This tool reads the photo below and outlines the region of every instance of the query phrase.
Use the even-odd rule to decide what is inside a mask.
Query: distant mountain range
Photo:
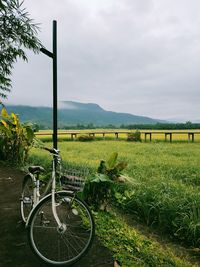
[[[61,127],[65,125],[74,125],[81,124],[86,125],[92,123],[96,126],[107,125],[111,124],[116,126],[120,126],[122,124],[155,124],[159,122],[167,122],[163,121],[154,119],[147,117],[142,116],[138,116],[127,113],[122,113],[107,111],[98,105],[93,103],[82,103],[70,101],[63,101],[59,103],[58,118],[58,126]],[[14,112],[19,115],[21,120],[24,122],[30,121],[48,127],[52,127],[52,107],[36,107],[21,105],[8,105],[7,108],[9,112]]]

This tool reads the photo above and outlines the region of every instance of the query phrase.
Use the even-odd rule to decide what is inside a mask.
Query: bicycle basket
[[[62,188],[66,190],[74,191],[76,192],[80,191],[79,192],[83,191],[84,186],[85,182],[85,178],[87,174],[87,171],[85,170],[82,171],[78,170],[65,170],[63,175],[62,175],[60,179]]]

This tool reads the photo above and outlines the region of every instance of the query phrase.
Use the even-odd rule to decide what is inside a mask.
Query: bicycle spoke
[[[68,240],[68,239],[63,236],[61,236],[61,238],[64,242],[66,244],[64,245],[69,244],[70,247],[78,254],[78,253],[77,249],[73,246],[72,245]]]
[[[45,226],[34,226],[34,228],[38,228],[45,229],[43,228],[48,229],[55,229],[57,232],[57,227],[53,227]]]

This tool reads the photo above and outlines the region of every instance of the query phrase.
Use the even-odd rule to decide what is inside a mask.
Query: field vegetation
[[[63,159],[67,164],[66,166],[81,168],[88,168],[91,175],[94,175],[101,159],[108,159],[109,155],[117,151],[119,155],[119,160],[128,162],[128,166],[124,171],[127,178],[127,182],[120,185],[115,185],[115,189],[112,197],[112,203],[121,210],[133,217],[137,221],[148,226],[150,229],[155,230],[173,240],[199,253],[200,239],[200,194],[199,190],[200,182],[200,166],[199,161],[200,155],[199,144],[182,142],[167,143],[163,142],[142,143],[128,142],[123,140],[119,141],[105,141],[98,142],[82,142],[78,141],[64,142],[60,142],[59,145]],[[36,149],[32,149],[31,154],[30,161],[48,166],[50,162],[50,157],[43,151]],[[179,265],[165,265],[163,266],[180,266]],[[144,264],[134,266],[148,266]],[[155,263],[149,266],[157,266]],[[51,146],[51,142],[46,144]]]

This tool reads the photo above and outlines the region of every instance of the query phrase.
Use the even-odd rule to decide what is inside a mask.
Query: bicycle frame
[[[35,175],[29,172],[28,174],[31,178],[34,184],[33,195],[33,208],[36,206],[39,201],[40,195],[39,189],[40,183],[41,182],[37,179],[36,179]]]
[[[51,193],[46,196],[52,195],[52,212],[58,226],[58,229],[61,230],[65,230],[65,228],[66,226],[62,224],[58,216],[56,209],[56,203],[55,199],[56,189],[56,164],[59,163],[60,167],[61,167],[60,163],[61,159],[59,154],[55,154],[51,153],[53,157],[52,164],[52,175],[51,182],[52,186],[51,187]],[[30,213],[27,220],[26,224],[25,228],[26,227],[29,225],[29,221],[32,213],[35,207],[40,201],[40,194],[39,189],[40,183],[39,179],[36,179],[35,175],[30,173],[29,174],[31,177],[35,186],[34,185],[33,202],[33,208]],[[61,192],[63,191],[58,191]]]
[[[58,155],[54,155],[53,161],[52,164],[53,162],[52,175],[52,194],[51,192],[52,198],[52,209],[53,215],[58,225],[59,229],[62,229],[64,227],[61,222],[57,214],[56,207],[55,197],[56,187],[56,156]]]

